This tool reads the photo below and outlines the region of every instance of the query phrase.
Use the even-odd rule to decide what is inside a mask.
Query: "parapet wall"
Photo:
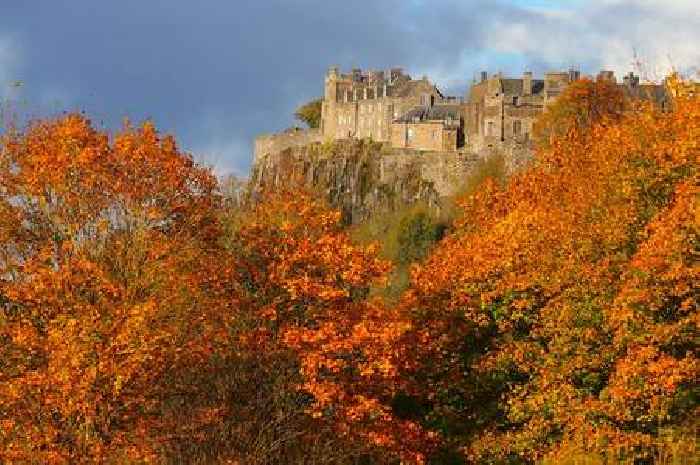
[[[320,129],[290,129],[283,132],[275,134],[267,134],[256,137],[254,151],[254,162],[256,163],[268,155],[278,153],[289,148],[303,146],[322,141],[322,135]]]

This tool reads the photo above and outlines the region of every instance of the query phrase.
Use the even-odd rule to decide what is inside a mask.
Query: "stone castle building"
[[[378,141],[389,142],[400,147],[445,150],[455,150],[458,126],[451,118],[459,119],[459,108],[456,99],[445,97],[427,77],[416,81],[397,67],[387,71],[373,71],[365,72],[357,68],[348,74],[341,74],[337,67],[331,67],[326,75],[321,128],[323,136],[328,139],[369,138]]]
[[[534,79],[531,72],[525,72],[521,78],[505,78],[501,73],[488,77],[486,72],[482,72],[480,81],[472,85],[468,94],[468,99],[463,109],[465,120],[465,136],[471,149],[478,152],[486,149],[518,146],[529,147],[534,122],[538,115],[543,112],[545,107],[556,99],[570,83],[580,78],[580,73],[574,69],[567,72],[550,72],[545,74],[543,79]]]
[[[276,135],[261,136],[256,139],[256,158],[289,147],[328,140],[367,139],[383,142],[394,148],[444,152],[460,151],[478,153],[499,150],[512,155],[532,152],[531,136],[535,119],[560,95],[569,84],[581,78],[580,72],[572,69],[565,72],[547,72],[541,80],[528,71],[518,78],[506,77],[499,73],[490,76],[483,71],[478,81],[473,82],[465,98],[447,97],[427,78],[414,79],[399,68],[382,71],[365,71],[354,69],[345,75],[336,67],[331,67],[325,77],[321,124],[318,130],[297,130]],[[652,99],[663,106],[668,103],[665,86],[653,84],[640,84],[639,77],[630,72],[619,85],[628,97]],[[612,71],[601,71],[597,77],[618,83]]]

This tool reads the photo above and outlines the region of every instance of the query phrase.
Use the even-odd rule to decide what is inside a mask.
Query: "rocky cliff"
[[[340,209],[346,222],[356,223],[367,219],[372,213],[390,210],[421,200],[432,208],[440,209],[446,197],[455,194],[480,160],[478,155],[460,152],[432,152],[390,148],[386,145],[370,141],[354,140],[329,143],[316,143],[288,148],[256,158],[251,174],[250,189],[254,197],[266,190],[295,189],[301,188],[312,191],[323,197],[334,207]]]

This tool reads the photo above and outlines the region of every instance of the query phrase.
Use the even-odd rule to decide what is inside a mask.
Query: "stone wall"
[[[294,190],[301,188],[312,192],[328,201],[331,206],[340,210],[346,223],[357,223],[380,211],[389,211],[421,200],[431,207],[439,210],[443,206],[445,198],[456,193],[479,160],[479,156],[464,152],[421,151],[392,148],[387,144],[359,140],[349,141],[337,141],[332,144],[315,144],[293,147],[258,159],[252,169],[250,185],[251,194],[254,198],[266,190]]]
[[[254,163],[256,163],[261,159],[271,154],[275,154],[290,148],[303,146],[322,141],[322,135],[320,129],[300,129],[294,128],[275,134],[267,134],[256,137],[254,147]]]
[[[445,128],[442,121],[423,121],[415,123],[402,123],[396,122],[392,124],[391,145],[396,148],[411,148],[425,150],[452,151],[457,150],[457,129]]]

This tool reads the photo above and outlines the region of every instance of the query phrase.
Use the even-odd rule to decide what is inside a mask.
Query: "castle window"
[[[522,130],[522,122],[519,120],[514,120],[513,123],[513,135],[516,136],[520,135]]]
[[[409,141],[413,140],[415,135],[414,130],[413,128],[409,128],[407,132],[407,140]]]
[[[514,96],[513,99],[513,104],[514,106],[518,106],[518,96]]]
[[[487,136],[492,136],[494,133],[494,122],[490,121],[489,121],[487,125]]]

